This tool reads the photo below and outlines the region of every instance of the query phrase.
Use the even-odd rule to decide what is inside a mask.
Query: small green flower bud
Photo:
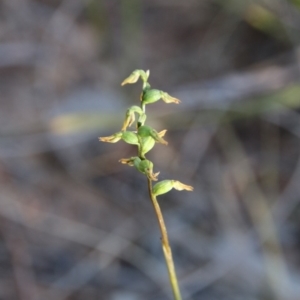
[[[159,182],[154,185],[152,191],[155,196],[156,196],[167,193],[168,192],[173,188],[173,185],[172,180],[164,180]]]
[[[136,166],[139,171],[145,174],[146,174],[146,171],[151,169],[152,171],[153,167],[153,163],[150,161],[146,159],[144,160],[140,160]]]
[[[158,176],[159,172],[157,173],[153,173],[153,163],[150,161],[146,159],[144,160],[139,159],[141,158],[136,157],[134,160],[134,165],[140,172],[144,174],[150,179],[154,181],[156,181]]]
[[[161,99],[162,97],[162,91],[155,89],[147,89],[142,93],[141,98],[142,104],[148,104],[153,103]]]
[[[122,138],[126,143],[135,145],[139,145],[139,141],[136,133],[129,131],[124,131],[122,135]]]
[[[178,181],[174,180],[164,180],[160,182],[159,182],[153,186],[152,193],[156,196],[167,193],[168,192],[173,188],[180,191],[185,190],[189,191],[193,191],[193,187],[188,185],[186,185]]]
[[[141,137],[147,137],[151,136],[151,131],[154,130],[150,127],[145,125],[144,126],[140,126],[138,129],[138,135]]]
[[[140,126],[138,129],[138,135],[141,137],[147,137],[151,136],[156,142],[161,143],[166,145],[168,144],[161,136],[158,132],[149,126]],[[165,132],[166,131],[162,131],[164,135]]]
[[[150,151],[154,146],[156,141],[150,136],[146,137],[141,138],[140,147],[140,154],[143,158],[144,157],[146,153]],[[162,132],[157,133],[160,139],[161,138],[165,135],[165,134],[167,130],[160,131]]]

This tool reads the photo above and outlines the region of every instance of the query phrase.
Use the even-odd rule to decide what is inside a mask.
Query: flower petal
[[[126,84],[132,84],[138,81],[138,80],[140,76],[140,70],[136,70],[132,72],[121,84],[121,86],[124,86]]]
[[[179,181],[177,181],[173,180],[173,188],[177,189],[175,190],[183,191],[181,190],[193,191],[193,187],[188,185],[186,185],[182,183]]]
[[[119,160],[120,163],[130,165],[128,166],[133,166],[134,164],[134,158],[123,158]]]
[[[99,137],[99,141],[105,142],[114,143],[118,142],[121,138],[122,136],[122,132],[117,132],[119,133],[116,133],[110,136],[104,137]]]
[[[172,103],[179,104],[181,101],[178,99],[169,95],[169,94],[164,92],[163,94],[162,92],[162,100],[166,103]]]

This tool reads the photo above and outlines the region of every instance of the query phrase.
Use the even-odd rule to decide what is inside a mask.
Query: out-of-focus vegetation
[[[177,178],[194,186],[195,190],[187,195],[174,192],[161,196],[160,203],[165,215],[184,299],[205,300],[221,299],[282,300],[298,300],[300,293],[299,193],[300,167],[300,97],[299,84],[300,2],[279,0],[231,1],[130,0],[126,1],[106,0],[0,0],[0,237],[0,299],[69,299],[107,299],[111,300],[168,299],[170,293],[158,238],[158,229],[141,177],[131,169],[124,168],[118,164],[119,157],[132,155],[133,148],[123,143],[115,149],[98,142],[98,136],[105,136],[119,129],[124,108],[134,105],[140,91],[139,86],[121,90],[119,83],[132,69],[151,69],[152,85],[183,101],[174,111],[159,104],[152,108],[149,124],[158,129],[170,128],[167,133],[168,147],[159,146],[148,154],[160,167],[162,179]]]

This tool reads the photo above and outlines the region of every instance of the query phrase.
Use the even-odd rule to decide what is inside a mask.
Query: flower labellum
[[[118,142],[122,137],[123,132],[119,132],[117,133],[116,133],[110,136],[106,137],[99,137],[99,141],[105,142],[114,143]]]
[[[162,100],[166,103],[172,103],[179,104],[181,101],[178,99],[169,95],[168,93],[164,92],[162,92]]]
[[[119,160],[120,163],[129,165],[130,166],[134,166],[134,163],[135,159],[140,159],[137,157],[132,157],[130,158],[124,158]]]
[[[193,191],[194,188],[192,186],[186,185],[178,181],[174,181],[173,179],[173,188],[177,189],[175,190],[183,191],[181,190]]]

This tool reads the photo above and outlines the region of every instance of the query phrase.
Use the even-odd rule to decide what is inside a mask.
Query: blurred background
[[[167,129],[168,146],[158,144],[148,155],[155,165],[154,172],[160,171],[160,179],[175,179],[194,186],[194,193],[173,191],[159,198],[167,225],[183,297],[187,300],[298,300],[300,296],[300,71],[300,0],[151,0],[0,0],[0,300],[79,300],[83,299],[134,300],[167,300],[172,298],[160,242],[160,233],[148,194],[144,176],[133,169],[118,163],[118,159],[135,155],[136,148],[121,142],[115,144],[99,143],[98,137],[111,135],[121,129],[126,108],[138,104],[142,83],[120,87],[120,83],[135,69],[151,69],[150,82],[153,87],[167,92],[182,101],[180,106],[158,102],[148,107],[148,123],[158,130]]]

